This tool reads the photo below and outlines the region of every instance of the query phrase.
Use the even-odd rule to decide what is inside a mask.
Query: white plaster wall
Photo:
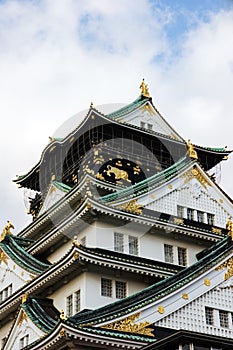
[[[145,283],[134,281],[130,281],[122,276],[123,277],[116,277],[112,275],[104,274],[102,275],[88,272],[86,275],[86,308],[90,309],[94,309],[116,301],[120,299],[115,298],[115,292],[114,288],[115,286],[114,281],[122,281],[127,283],[127,296],[131,295],[149,286]],[[101,296],[101,277],[113,280],[113,296],[109,297]]]
[[[183,240],[170,238],[164,234],[155,234],[157,233],[151,234],[148,233],[142,237],[140,241],[140,247],[141,255],[144,257],[155,260],[163,261],[165,260],[164,255],[164,244],[172,245],[174,248],[174,254],[176,251],[177,247],[187,248],[187,264],[190,265],[196,261],[196,254],[203,250],[205,248],[198,244],[191,243],[184,239]],[[178,264],[177,254],[174,255],[174,264]]]
[[[74,278],[69,282],[54,292],[48,297],[54,299],[54,306],[60,311],[63,309],[66,313],[66,299],[67,297],[75,292],[80,289],[81,293],[81,309],[87,308],[86,307],[85,302],[86,296],[85,298],[86,292],[86,288],[85,279],[86,281],[85,273],[84,273]]]
[[[157,325],[165,327],[170,327],[176,329],[181,329],[199,332],[209,334],[213,334],[217,336],[228,337],[233,338],[233,321],[231,316],[229,313],[229,328],[220,327],[218,314],[216,318],[216,325],[212,326],[206,324],[205,313],[205,306],[210,307],[216,310],[225,310],[232,314],[233,306],[233,279],[231,278],[232,282],[226,288],[219,287],[206,293],[197,299],[191,302],[177,311],[166,317],[155,323]]]
[[[117,300],[114,295],[114,280],[122,281],[127,283],[127,295],[130,295],[139,291],[147,287],[149,285],[140,281],[130,281],[123,277],[116,277],[111,274],[101,274],[90,272],[85,272],[79,276],[75,278],[70,282],[66,284],[58,290],[50,295],[49,297],[53,299],[55,307],[59,310],[66,310],[66,298],[75,292],[80,289],[81,293],[81,309],[94,309],[105,305],[113,302]],[[107,297],[101,296],[101,277],[106,278],[113,280],[113,297]]]
[[[72,247],[72,241],[67,238],[68,241],[67,242],[64,238],[64,243],[60,247],[55,250],[52,250],[55,248],[51,247],[50,249],[50,253],[51,252],[47,257],[47,259],[51,264],[55,263],[61,259]]]

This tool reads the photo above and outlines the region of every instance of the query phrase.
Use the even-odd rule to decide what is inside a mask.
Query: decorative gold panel
[[[153,328],[147,328],[151,323],[147,321],[141,322],[137,324],[137,323],[134,322],[139,318],[141,313],[139,312],[135,314],[115,322],[102,326],[101,328],[110,329],[114,330],[127,332],[145,335],[150,336],[154,336],[153,332]]]
[[[194,167],[188,171],[184,174],[179,177],[184,178],[184,182],[185,184],[187,183],[194,178],[196,178],[199,182],[204,188],[207,188],[207,184],[209,186],[211,186],[211,182],[203,176],[201,172],[195,167]]]
[[[1,249],[0,250],[0,265],[3,261],[7,266],[8,264],[8,258],[4,251]]]
[[[137,204],[137,199],[134,199],[129,202],[119,205],[117,208],[131,212],[137,214],[142,214],[143,206],[141,204]]]
[[[233,276],[233,257],[229,258],[228,260],[221,264],[217,267],[214,269],[217,271],[227,268],[227,271],[224,276],[224,280],[226,280],[231,277]]]

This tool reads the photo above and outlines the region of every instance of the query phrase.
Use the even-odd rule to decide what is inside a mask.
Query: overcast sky
[[[24,174],[37,163],[44,148],[55,131],[64,121],[81,110],[89,107],[91,101],[96,105],[113,102],[122,103],[130,103],[140,95],[139,86],[143,77],[149,87],[154,103],[161,113],[183,138],[204,146],[223,147],[227,145],[229,149],[233,149],[233,120],[232,116],[233,90],[233,1],[229,0],[150,0],[20,0],[16,1],[6,0],[0,2],[0,89],[1,139],[0,224],[3,228],[8,218],[15,224],[15,234],[31,221],[31,217],[27,215],[24,203],[24,190],[19,188],[11,181],[18,175]],[[221,180],[220,186],[233,197],[232,173],[233,167],[233,155],[228,160],[222,163]]]

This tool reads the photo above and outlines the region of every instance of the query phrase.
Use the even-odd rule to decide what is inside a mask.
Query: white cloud
[[[212,15],[210,22],[200,23],[184,36],[178,57],[170,57],[172,51],[166,35],[165,26],[174,19],[174,13],[167,6],[162,13],[161,8],[152,7],[153,3],[145,0],[124,0],[114,1],[104,0],[12,1],[8,0],[0,4],[0,89],[1,97],[0,110],[2,123],[1,146],[0,154],[2,163],[0,179],[1,208],[0,221],[2,225],[10,218],[18,230],[27,220],[23,208],[22,190],[18,190],[11,180],[15,175],[27,172],[39,159],[40,155],[50,136],[63,121],[79,111],[88,107],[92,100],[95,105],[112,102],[130,102],[139,95],[139,87],[142,77],[146,79],[155,103],[168,120],[180,133],[186,139],[190,138],[194,142],[205,145],[221,146],[227,144],[232,147],[231,132],[231,93],[233,86],[233,40],[231,34],[233,30],[232,12],[222,12]],[[155,56],[169,57],[170,66],[161,62],[156,64]],[[227,170],[226,178],[227,182],[226,186],[231,192],[230,174],[232,167]]]

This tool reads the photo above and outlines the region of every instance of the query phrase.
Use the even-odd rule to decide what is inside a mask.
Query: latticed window
[[[148,130],[153,130],[153,125],[148,123],[147,126]]]
[[[214,225],[214,216],[215,218],[214,214],[207,213],[207,223],[212,226]]]
[[[146,127],[146,123],[141,121],[140,124],[141,128],[145,128]]]
[[[227,311],[219,310],[219,317],[220,325],[221,327],[228,328],[229,326],[228,312]]]
[[[121,299],[126,297],[126,282],[118,281],[115,282],[115,287],[116,297],[117,299]]]
[[[194,220],[194,209],[188,208],[187,209],[187,219],[192,220]]]
[[[79,290],[75,292],[74,295],[74,312],[76,313],[80,311],[81,305],[81,294],[80,290]]]
[[[204,222],[204,212],[200,211],[197,211],[197,221],[200,222]]]
[[[4,300],[9,297],[12,293],[12,284],[10,284],[10,285],[3,289],[0,293],[0,302]]]
[[[214,318],[213,309],[208,307],[205,308],[205,312],[206,324],[209,325],[214,325]]]
[[[114,250],[118,252],[123,252],[124,250],[124,235],[121,233],[114,232]]]
[[[101,278],[101,295],[104,296],[108,297],[112,297],[112,280],[103,278]]]
[[[179,205],[177,207],[177,216],[183,218],[184,216],[184,207],[183,207]]]
[[[179,247],[177,248],[178,250],[178,264],[182,266],[187,266],[187,249],[185,248]]]
[[[81,306],[80,301],[81,303],[80,297],[81,293],[80,290],[77,290],[77,291],[70,295],[66,298],[66,313],[67,317],[69,317],[80,311]]]
[[[69,295],[66,299],[66,314],[68,317],[72,316],[73,312],[73,295]]]
[[[173,247],[174,246],[170,245],[165,244],[164,247],[164,252],[165,262],[173,263],[174,261]]]
[[[129,236],[129,254],[136,255],[138,255],[138,238],[133,236]]]

